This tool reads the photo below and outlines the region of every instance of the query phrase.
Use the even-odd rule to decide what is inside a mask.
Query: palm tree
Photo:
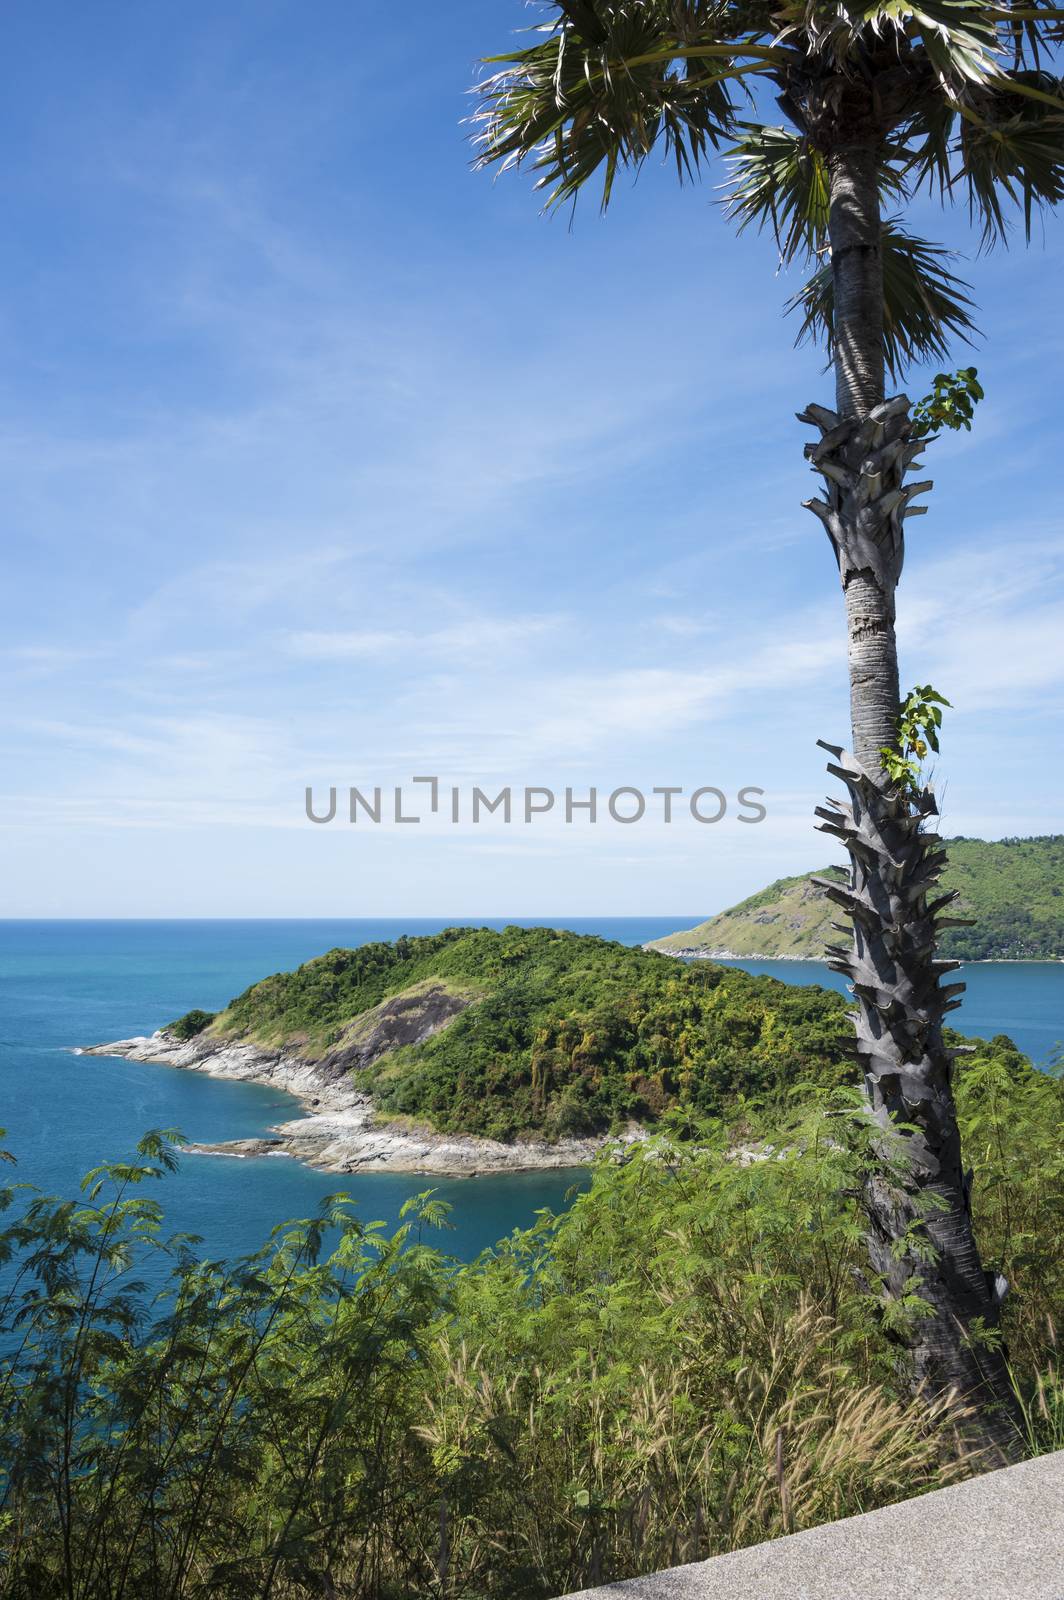
[[[964,985],[941,980],[956,963],[935,960],[935,938],[950,896],[933,895],[945,854],[925,825],[935,801],[898,749],[900,700],[895,631],[895,592],[902,569],[904,520],[924,509],[909,502],[932,485],[907,480],[926,442],[904,394],[888,399],[885,386],[914,361],[944,358],[951,338],[972,333],[972,305],[944,250],[906,232],[894,211],[922,190],[967,207],[986,245],[1005,240],[1016,212],[1029,239],[1033,213],[1064,198],[1064,86],[1051,70],[1053,48],[1064,38],[1064,11],[1036,0],[558,0],[543,0],[545,14],[527,47],[491,59],[477,114],[478,165],[531,166],[550,207],[571,200],[599,174],[602,207],[609,205],[619,167],[638,168],[656,148],[672,158],[682,183],[717,155],[730,160],[730,211],[739,226],[771,227],[784,262],[807,259],[816,269],[793,303],[803,314],[802,335],[823,338],[835,373],[835,409],[811,404],[799,418],[817,430],[805,453],[826,484],[823,496],[806,502],[827,529],[842,579],[848,628],[853,752],[830,746],[830,768],[849,794],[817,811],[824,829],[845,843],[852,863],[849,886],[823,885],[847,913],[849,944],[831,947],[830,958],[853,981],[857,1053],[884,1154],[865,1191],[871,1261],[882,1288],[889,1325],[904,1327],[912,1380],[934,1392],[955,1392],[971,1406],[970,1439],[1010,1459],[1019,1451],[1013,1398],[994,1333],[1006,1284],[984,1271],[972,1232],[970,1185],[962,1162],[943,1021]],[[919,694],[908,708],[932,732],[941,712]],[[772,90],[787,126],[771,126],[759,115]],[[900,1142],[906,1158],[899,1170],[885,1155]],[[916,1293],[924,1314],[898,1316]]]

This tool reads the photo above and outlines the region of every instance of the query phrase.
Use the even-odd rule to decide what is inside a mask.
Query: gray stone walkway
[[[585,1598],[628,1600],[1064,1600],[1064,1456],[1063,1452],[1012,1467],[890,1507],[666,1572],[581,1592]]]

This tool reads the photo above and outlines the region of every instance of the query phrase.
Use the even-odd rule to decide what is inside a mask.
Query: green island
[[[799,1081],[829,1087],[854,1079],[852,1036],[845,999],[833,990],[795,986],[706,963],[687,965],[599,938],[545,928],[453,929],[434,935],[331,951],[291,972],[274,975],[250,987],[216,1016],[195,1010],[168,1027],[171,1034],[294,1049],[305,1059],[338,1062],[373,1096],[378,1118],[413,1118],[441,1132],[475,1134],[501,1139],[601,1134],[655,1121],[674,1106],[698,1116],[719,1116],[742,1101],[761,1108],[782,1108]],[[420,1020],[434,1005],[439,1027],[426,1038],[376,1054],[360,1049],[383,1004],[398,1001]]]
[[[972,926],[946,928],[938,944],[941,956],[964,960],[1054,960],[1064,958],[1064,834],[990,841],[961,837],[945,840],[949,861],[942,877],[942,891],[957,890],[959,897],[949,914],[970,919]],[[668,953],[699,953],[769,958],[820,959],[826,943],[838,940],[830,925],[840,916],[810,880],[816,874],[844,879],[843,869],[833,866],[778,880],[731,908],[694,927],[654,941],[651,948]]]

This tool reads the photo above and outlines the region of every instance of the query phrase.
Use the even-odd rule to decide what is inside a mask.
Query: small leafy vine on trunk
[[[924,787],[921,766],[929,751],[937,753],[939,749],[938,735],[942,722],[942,708],[952,704],[929,685],[916,685],[900,704],[895,745],[881,749],[883,768],[894,785],[914,798]],[[931,391],[912,407],[912,434],[919,438],[934,438],[941,429],[971,431],[975,405],[985,397],[975,366],[935,375]]]
[[[915,404],[912,411],[913,433],[915,437],[930,437],[943,427],[955,431],[971,431],[974,406],[986,396],[978,380],[977,369],[970,367],[948,374],[939,372],[934,378],[932,391]]]
[[[929,685],[916,685],[899,707],[895,745],[881,749],[883,767],[891,781],[897,788],[914,797],[924,788],[921,765],[929,750],[938,754],[943,707],[951,708],[951,703]]]

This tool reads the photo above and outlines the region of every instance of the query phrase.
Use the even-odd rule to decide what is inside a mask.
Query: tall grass
[[[978,1465],[957,1455],[954,1410],[907,1397],[874,1286],[862,1279],[862,1226],[857,1197],[870,1148],[852,1099],[842,1092],[804,1097],[786,1127],[678,1127],[620,1164],[602,1163],[592,1188],[560,1219],[544,1215],[465,1268],[438,1249],[446,1213],[430,1195],[413,1202],[394,1236],[359,1222],[344,1199],[330,1203],[319,1218],[279,1228],[259,1253],[233,1264],[200,1260],[196,1241],[167,1235],[151,1189],[176,1159],[167,1137],[148,1136],[136,1161],[97,1168],[77,1201],[54,1201],[11,1186],[2,1197],[16,1218],[0,1237],[5,1287],[0,1306],[0,1594],[21,1600],[195,1600],[202,1598],[542,1597],[704,1556],[864,1510],[954,1479]],[[1000,1062],[961,1084],[985,1253],[1014,1278],[1006,1332],[1034,1449],[1061,1447],[1064,1407],[1054,1342],[1061,1309],[1060,1090]]]
[[[561,1377],[540,1363],[523,1376],[495,1374],[482,1352],[453,1346],[417,1435],[429,1445],[443,1491],[446,1533],[437,1569],[456,1593],[550,1594],[617,1576],[652,1571],[852,1513],[960,1475],[962,1465],[943,1456],[949,1420],[946,1407],[901,1403],[876,1383],[854,1383],[829,1357],[834,1330],[803,1296],[796,1308],[756,1339],[764,1362],[752,1357],[730,1372],[717,1366],[700,1374],[677,1364],[605,1374],[588,1358],[583,1383]],[[707,1406],[705,1379],[711,1370],[713,1395]]]

